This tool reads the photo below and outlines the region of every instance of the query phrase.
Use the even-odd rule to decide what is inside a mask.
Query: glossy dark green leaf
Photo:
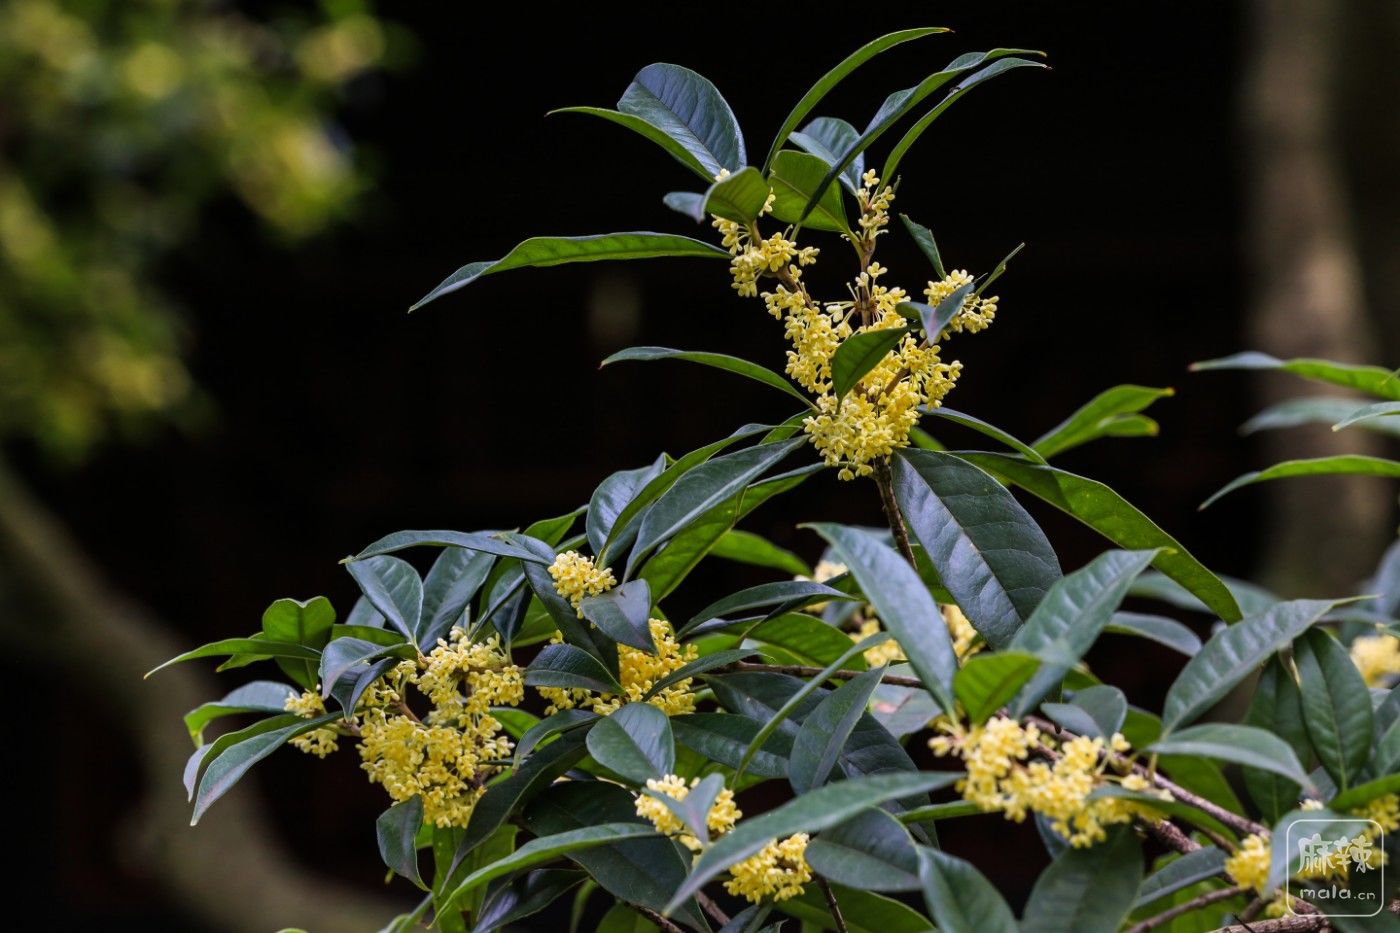
[[[774,159],[768,180],[774,195],[771,211],[773,218],[789,225],[802,221],[808,228],[847,234],[849,227],[840,190],[834,183],[835,176],[821,157],[793,150],[781,150]],[[807,206],[813,205],[808,213]]]
[[[1190,368],[1194,371],[1237,369],[1252,370],[1279,370],[1288,372],[1309,380],[1352,388],[1384,399],[1400,400],[1400,381],[1391,370],[1376,366],[1341,364],[1326,360],[1301,358],[1284,361],[1260,352],[1250,351],[1218,359],[1195,363]]]
[[[356,560],[346,566],[365,596],[386,619],[389,625],[408,638],[413,638],[421,616],[423,597],[423,585],[416,570],[408,563],[395,557],[379,555]]]
[[[550,738],[568,732],[588,726],[600,718],[596,713],[581,709],[563,709],[531,725],[519,736],[514,753],[514,762],[517,767],[537,747]]]
[[[358,667],[367,666],[366,662],[391,654],[402,659],[409,660],[416,658],[418,653],[416,647],[406,643],[398,648],[387,647],[373,642],[351,637],[342,637],[330,642],[322,653],[318,672],[321,685],[321,697],[328,700],[332,690],[345,674]]]
[[[445,638],[452,628],[460,624],[465,629],[466,614],[472,600],[480,590],[495,561],[495,555],[448,545],[434,562],[423,582],[424,593],[418,628],[414,634],[415,642],[425,651],[431,650],[439,638]]]
[[[525,873],[491,887],[482,904],[472,933],[489,933],[518,922],[541,911],[584,881],[587,876],[584,872],[558,869],[542,869]]]
[[[376,837],[380,855],[386,866],[395,873],[407,879],[423,890],[428,890],[421,877],[418,862],[417,836],[423,824],[423,805],[421,796],[415,795],[407,800],[393,805],[381,814],[376,821]]]
[[[820,78],[795,106],[784,122],[772,144],[763,166],[766,171],[789,136],[815,108],[833,88],[863,64],[885,51],[905,42],[937,33],[948,32],[946,28],[926,27],[893,32],[873,40],[854,52]]]
[[[709,183],[718,172],[718,168],[710,168],[712,161],[708,159],[703,161],[679,140],[661,128],[638,116],[605,108],[582,106],[573,106],[550,111],[547,115],[562,113],[577,113],[598,117],[629,129],[661,147],[682,164]],[[703,200],[703,195],[695,196]]]
[[[737,768],[764,723],[746,716],[729,713],[697,713],[673,718],[671,722],[677,742],[707,758],[731,768]],[[788,759],[792,742],[791,738],[775,734],[771,736],[749,760],[746,770],[748,774],[762,778],[786,778],[788,771]]]
[[[906,522],[970,622],[993,648],[1005,648],[1062,574],[1053,549],[1035,521],[1001,484],[981,469],[950,454],[919,450],[903,450],[891,461],[895,496]]]
[[[1122,729],[1128,710],[1127,701],[1122,691],[1113,686],[1101,685],[1076,691],[1068,703],[1044,703],[1042,709],[1046,715],[1058,724],[1072,732],[1090,737],[1102,737],[1106,742]]]
[[[678,191],[672,191],[663,196],[662,201],[665,206],[699,223],[704,221],[705,195],[701,193]]]
[[[840,906],[847,933],[929,933],[930,923],[918,911],[891,897],[833,883],[832,891]],[[815,884],[808,884],[801,895],[773,904],[776,909],[802,922],[804,931],[838,931],[823,892]],[[765,929],[762,933],[784,933],[788,928],[774,925]]]
[[[633,347],[614,353],[603,361],[601,366],[627,361],[647,361],[673,359],[692,362],[740,375],[781,391],[810,407],[812,402],[789,381],[771,370],[739,358],[723,354],[695,351],[684,351],[661,347]]]
[[[907,328],[893,327],[855,333],[841,342],[831,360],[833,395],[838,399],[842,399],[859,384],[860,380],[883,361],[890,351],[894,349],[908,333]]]
[[[892,548],[872,535],[854,528],[832,524],[808,525],[830,544],[839,561],[847,566],[887,630],[895,637],[918,676],[946,712],[955,710],[952,685],[958,665],[946,627],[936,604],[915,571]]]
[[[855,889],[875,891],[902,891],[917,890],[919,886],[918,861],[912,836],[902,823],[883,810],[871,807],[851,819],[824,832],[808,844],[804,857],[816,873],[830,880]]]
[[[683,236],[645,231],[567,237],[536,237],[525,240],[499,260],[469,263],[455,271],[409,309],[413,311],[486,275],[526,267],[542,267],[573,263],[606,260],[626,260],[665,257],[687,257],[730,258],[727,251],[709,243]]]
[[[1270,732],[1287,742],[1304,765],[1311,755],[1311,748],[1302,712],[1300,693],[1292,672],[1276,654],[1260,673],[1251,703],[1244,720],[1245,724]],[[1243,782],[1250,797],[1265,819],[1271,823],[1296,806],[1302,788],[1295,782],[1269,771],[1247,767],[1242,770]]]
[[[1346,649],[1325,630],[1315,628],[1303,633],[1293,642],[1293,654],[1301,688],[1301,707],[1307,732],[1319,760],[1339,789],[1344,791],[1356,783],[1371,755],[1374,724],[1371,698],[1365,682]]]
[[[595,640],[569,600],[561,596],[555,588],[553,579],[543,565],[525,562],[522,566],[531,590],[566,643],[590,655],[604,668],[611,672],[616,669],[615,652],[604,652],[600,645],[601,639]],[[553,551],[548,545],[542,545],[542,550]]]
[[[908,215],[900,213],[900,218],[916,244],[929,260],[938,279],[943,279],[947,277],[947,273],[944,267],[939,250],[931,230],[915,222]]]
[[[1311,782],[1293,750],[1283,739],[1256,727],[1223,723],[1206,723],[1177,730],[1147,747],[1147,751],[1163,755],[1201,756],[1248,766],[1278,774],[1303,786],[1310,786]]]
[[[1046,68],[1043,63],[1017,58],[1004,58],[959,81],[941,101],[910,128],[889,153],[880,176],[885,179],[895,179],[901,161],[929,126],[953,104],[974,87],[985,81],[1012,70],[1025,67]]]
[[[232,690],[220,700],[202,704],[184,715],[185,724],[196,747],[203,745],[203,729],[212,721],[223,716],[247,713],[283,713],[286,709],[286,700],[299,694],[297,690],[284,683],[269,681],[255,681]]]
[[[876,690],[871,705],[871,716],[883,727],[897,738],[922,730],[939,712],[939,708],[927,690],[882,683]]]
[[[1333,396],[1310,396],[1284,400],[1261,411],[1252,417],[1240,427],[1241,433],[1248,434],[1263,430],[1273,430],[1311,424],[1324,424],[1336,426],[1358,412],[1358,399]],[[1359,427],[1393,436],[1400,436],[1400,420],[1384,418],[1356,422]],[[1384,402],[1377,405],[1391,405],[1395,403]]]
[[[211,805],[231,789],[250,768],[294,737],[327,725],[340,719],[342,714],[336,713],[307,720],[253,736],[227,748],[209,761],[200,780],[194,801],[194,808],[191,825],[195,825]]]
[[[900,773],[876,775],[824,785],[764,814],[746,819],[717,841],[698,858],[685,882],[671,899],[668,909],[679,906],[718,874],[733,864],[758,852],[771,840],[800,832],[814,833],[846,821],[864,809],[895,799],[929,792],[955,782],[960,775],[953,773]]]
[[[1175,394],[1171,388],[1153,388],[1134,385],[1119,385],[1100,393],[1073,413],[1060,424],[1037,439],[1032,445],[1042,456],[1049,458],[1111,433],[1111,424],[1123,416],[1140,412],[1158,400]]]
[[[804,720],[796,736],[789,762],[789,781],[799,795],[828,782],[846,743],[860,718],[865,715],[870,698],[884,672],[884,668],[867,671],[828,694]],[[849,883],[846,879],[836,878],[844,883]]]
[[[1073,666],[1091,648],[1125,596],[1133,579],[1153,561],[1158,553],[1156,549],[1139,551],[1109,551],[1054,584],[1011,642],[1011,649],[1041,658],[1043,664],[1012,705],[1013,715],[1023,715],[1033,709],[1048,692],[1055,688]]]
[[[799,613],[788,613],[771,619],[748,631],[747,636],[752,641],[777,648],[793,662],[805,665],[823,667],[843,657],[842,667],[853,670],[864,670],[866,666],[862,655],[850,653],[852,642],[848,635],[814,617]]]
[[[1041,455],[1028,445],[1001,429],[973,416],[952,409],[943,404],[937,407],[921,409],[925,414],[958,424],[983,434],[1016,451],[1033,463],[1041,465],[1045,462]]]
[[[1329,802],[1328,806],[1335,811],[1344,812],[1354,810],[1379,797],[1400,792],[1400,773],[1390,773],[1340,793]]]
[[[1121,547],[1134,550],[1162,548],[1153,565],[1191,592],[1228,623],[1240,619],[1241,613],[1233,595],[1223,582],[1195,558],[1178,542],[1106,485],[1047,465],[1030,464],[1007,455],[981,452],[958,454],[1005,482],[1014,484],[1078,519]]]
[[[326,598],[318,596],[304,602],[288,598],[280,599],[271,604],[262,616],[262,629],[264,637],[271,641],[301,644],[316,649],[322,649],[328,640],[336,617],[334,609]]]
[[[1203,846],[1169,862],[1146,878],[1139,889],[1133,908],[1139,908],[1202,881],[1222,873],[1227,856],[1224,851],[1213,846]]]
[[[722,456],[701,464],[680,477],[673,486],[659,497],[642,517],[633,550],[628,562],[629,568],[636,566],[640,555],[645,555],[709,511],[732,497],[762,474],[806,443],[805,437],[774,444],[757,446]]]
[[[1262,470],[1246,473],[1232,481],[1205,500],[1199,508],[1204,509],[1229,493],[1245,486],[1278,479],[1322,475],[1369,475],[1400,479],[1400,462],[1383,458],[1361,455],[1337,455],[1325,457],[1285,461]]]
[[[783,607],[788,611],[796,610],[804,605],[819,601],[850,601],[854,597],[824,584],[808,580],[793,580],[767,583],[744,589],[714,602],[693,616],[679,631],[683,634],[701,623],[720,617],[742,618],[753,615],[755,610]]]
[[[984,722],[1014,696],[1035,673],[1040,666],[1040,659],[1028,654],[1006,651],[988,654],[976,655],[967,659],[957,673],[954,682],[955,693],[972,723],[979,724]]]
[[[703,220],[705,216],[711,215],[742,224],[748,224],[756,220],[762,213],[770,192],[769,186],[757,168],[747,167],[738,172],[724,177],[714,182],[707,191],[699,220]]]
[[[1111,827],[1108,839],[1092,847],[1067,849],[1043,872],[1033,887],[1021,925],[1022,933],[1061,933],[1070,929],[1078,933],[1116,933],[1134,903],[1143,875],[1143,860],[1140,845],[1129,828]]]
[[[661,802],[676,815],[695,838],[704,846],[710,843],[708,820],[710,809],[725,785],[725,777],[719,773],[711,773],[692,787],[682,800],[678,800],[665,793],[643,788],[641,793]]]
[[[927,906],[941,933],[1017,933],[1018,929],[1014,915],[998,891],[972,863],[934,848],[920,846],[917,851],[918,876]]]
[[[364,694],[374,683],[397,666],[400,662],[400,657],[388,656],[369,664],[350,668],[333,687],[330,694],[345,712],[349,713],[355,710]]]
[[[930,343],[937,343],[943,338],[945,329],[962,310],[966,300],[974,291],[974,283],[969,283],[958,288],[935,305],[911,301],[905,301],[898,304],[895,309],[905,317],[919,322]]]
[[[210,643],[177,656],[147,672],[146,677],[174,664],[196,659],[237,655],[245,655],[257,658],[290,658],[316,661],[321,652],[299,644],[275,642],[259,637],[225,639]]]
[[[758,653],[757,649],[747,648],[718,651],[701,657],[686,664],[655,682],[643,697],[648,698],[683,680],[691,679],[709,671],[725,666]]]
[[[692,70],[674,64],[657,63],[640,70],[618,103],[618,110],[641,119],[662,130],[694,156],[712,177],[724,169],[736,173],[747,161],[742,133],[730,107],[710,81]]]
[[[1115,612],[1105,631],[1118,634],[1129,634],[1152,640],[1188,657],[1193,656],[1202,648],[1202,641],[1190,628],[1175,620],[1167,617],[1133,612]]]
[[[675,771],[675,746],[669,719],[664,712],[648,703],[628,703],[610,715],[602,718],[587,734],[587,748],[594,759],[601,765],[635,784],[644,785],[648,779],[665,777]]]
[[[1174,580],[1156,571],[1150,571],[1140,576],[1130,591],[1131,596],[1154,599],[1182,609],[1209,614],[1213,614],[1212,610],[1197,597]],[[1253,615],[1263,612],[1282,601],[1280,597],[1257,585],[1224,575],[1218,577],[1231,593],[1244,614]]]
[[[794,131],[788,138],[806,152],[819,158],[829,166],[838,164],[845,151],[856,143],[860,132],[845,120],[829,117],[820,117],[810,121],[800,132]],[[839,181],[854,195],[861,186],[861,177],[864,172],[864,158],[861,154],[841,175]]]
[[[664,456],[647,466],[613,473],[597,487],[590,499],[587,512],[586,527],[589,545],[595,555],[602,553],[615,521],[627,506],[647,484],[660,475],[666,464]]]
[[[462,532],[446,530],[408,530],[387,535],[368,546],[346,562],[350,563],[418,546],[439,547],[459,547],[503,557],[512,557],[527,560],[540,560],[534,553],[510,544],[494,533],[478,532]]]
[[[656,649],[649,625],[650,608],[652,603],[649,585],[646,580],[633,580],[597,596],[584,598],[580,603],[579,611],[604,634],[617,642],[654,654]]]
[[[633,822],[606,823],[539,837],[526,843],[507,856],[477,870],[469,875],[453,889],[448,901],[454,901],[473,889],[498,877],[581,850],[658,836],[653,828]]]
[[[606,891],[620,900],[644,906],[659,912],[665,910],[668,899],[685,879],[687,862],[674,842],[662,838],[644,839],[570,852],[569,858],[579,864]],[[548,794],[541,795],[524,811],[525,823],[533,834],[547,835],[576,830],[597,824],[634,821],[641,827],[650,828],[650,824],[635,815],[635,803],[632,795],[619,786],[605,782],[570,782],[553,785]],[[692,899],[686,898],[682,907],[670,913],[675,920],[695,929],[703,930],[709,928]]]
[[[1237,624],[1220,629],[1208,640],[1199,653],[1190,659],[1171,686],[1165,699],[1162,718],[1164,730],[1169,731],[1199,717],[1270,656],[1287,645],[1330,610],[1346,601],[1298,600],[1279,604],[1262,613],[1250,616]]]
[[[756,534],[744,530],[732,529],[720,538],[711,550],[712,556],[747,564],[777,570],[797,576],[812,577],[812,569],[802,558]]]
[[[623,692],[617,681],[598,659],[580,648],[570,644],[551,644],[545,646],[525,670],[525,683],[530,686],[579,688],[617,695]]]
[[[243,728],[223,733],[212,742],[201,745],[187,760],[182,777],[188,799],[193,800],[197,783],[205,765],[233,746],[256,736],[299,724],[304,721],[298,714],[284,712],[257,721]]]

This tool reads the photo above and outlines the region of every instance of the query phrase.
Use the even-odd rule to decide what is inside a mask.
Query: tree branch
[[[874,461],[874,476],[885,515],[898,549],[912,567],[917,571],[917,564],[903,519],[899,513],[892,487],[892,478],[888,458]]]
[[[666,933],[686,933],[686,931],[658,912],[642,905],[628,903],[630,907],[654,924]]]
[[[1144,933],[1163,925],[1187,913],[1251,891],[1253,887],[1242,885],[1206,892],[1192,899],[1146,919],[1128,929],[1126,933]]]
[[[717,923],[722,927],[729,923],[730,919],[717,903],[702,890],[696,893],[696,899],[704,911]]]
[[[834,921],[837,933],[849,933],[836,896],[829,883],[825,878],[818,877],[817,881],[824,895],[828,905],[830,914]]]

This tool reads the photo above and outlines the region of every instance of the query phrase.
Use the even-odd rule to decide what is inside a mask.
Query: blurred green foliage
[[[235,196],[277,236],[291,243],[314,234],[345,215],[367,183],[363,169],[331,117],[348,81],[383,64],[389,42],[387,29],[362,4],[339,2],[260,22],[223,4],[196,0],[11,0],[0,7],[0,440],[27,436],[58,458],[76,460],[107,435],[128,432],[156,416],[192,410],[196,390],[181,358],[182,330],[173,301],[153,275],[157,261],[192,235],[206,205]]]

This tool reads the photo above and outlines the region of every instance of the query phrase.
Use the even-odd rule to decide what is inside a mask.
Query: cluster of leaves
[[[1283,838],[1294,819],[1336,820],[1400,790],[1400,693],[1366,685],[1342,642],[1390,622],[1400,589],[1393,556],[1375,585],[1386,594],[1362,619],[1352,600],[1286,600],[1220,576],[1109,487],[1050,462],[1075,447],[1104,438],[1156,433],[1145,409],[1170,391],[1126,384],[1103,392],[1030,444],[946,406],[928,410],[929,422],[979,431],[995,450],[950,450],[920,431],[876,472],[890,530],[812,523],[838,573],[822,582],[799,556],[737,526],[756,507],[808,480],[823,464],[789,465],[810,449],[799,433],[809,409],[778,425],[751,424],[694,451],[609,475],[581,509],[510,532],[405,531],[386,536],[345,561],[362,595],[343,624],[324,600],[275,602],[256,635],[209,644],[174,660],[224,656],[223,669],[273,659],[293,684],[257,681],[187,715],[197,749],[185,773],[197,817],[257,761],[314,729],[350,729],[366,691],[405,661],[418,664],[453,629],[475,643],[494,636],[514,658],[540,642],[523,673],[526,686],[626,697],[624,656],[658,652],[651,620],[664,619],[687,650],[685,663],[609,713],[569,707],[541,717],[514,706],[491,710],[514,739],[463,827],[425,823],[419,797],[393,805],[377,824],[385,864],[425,892],[420,905],[389,928],[404,931],[429,917],[444,930],[498,930],[573,894],[575,921],[596,893],[612,900],[603,929],[761,930],[793,917],[812,930],[1116,930],[1127,924],[1216,926],[1298,872],[1297,854],[1273,845],[1267,880],[1251,889],[1226,876],[1227,857],[1250,839]],[[941,30],[898,32],[866,45],[822,78],[787,118],[761,167],[747,165],[742,134],[717,89],[697,74],[668,64],[644,68],[614,111],[580,108],[645,135],[710,183],[705,193],[666,196],[681,212],[751,223],[769,206],[779,221],[846,234],[844,191],[856,190],[868,146],[938,90],[953,85],[886,157],[886,178],[930,122],[977,82],[1031,62],[999,50],[962,56],[916,86],[889,96],[863,133],[831,117],[805,121],[831,87],[879,52]],[[1049,861],[1019,919],[978,867],[938,846],[937,823],[977,815],[981,807],[947,796],[963,776],[953,758],[931,772],[914,759],[932,721],[976,729],[995,718],[1109,742],[1103,759],[1152,789],[1152,794],[1108,782],[1094,792],[1142,804],[1133,825],[1114,825],[1098,844],[1076,847],[1037,816]],[[465,265],[423,301],[505,269],[591,260],[730,254],[701,241],[668,233],[526,240],[498,261]],[[1103,636],[1150,639],[1187,657],[1159,712],[1139,707],[1088,668],[1084,658]],[[808,835],[804,859],[814,879],[797,896],[728,903],[714,882],[774,840]],[[667,617],[664,604],[700,561],[713,556],[775,571],[776,579],[719,598],[686,619]],[[1045,534],[1011,491],[1025,492],[1102,534],[1115,548],[1066,574]],[[562,554],[587,550],[617,581],[573,605],[551,575]],[[730,356],[644,348],[624,358],[681,358],[749,377],[807,402],[780,374]],[[721,792],[769,791],[740,798],[746,811],[786,784],[792,799],[713,835],[707,819]],[[1119,610],[1128,596],[1157,600],[1217,622],[1206,639],[1176,618]],[[1220,700],[1259,674],[1245,723],[1201,722]],[[850,387],[884,354],[842,349],[834,380]],[[975,629],[977,653],[957,652],[939,607],[957,607]],[[663,800],[694,846],[637,814],[645,797]],[[697,711],[669,715],[645,701],[673,687],[691,691]],[[210,721],[234,713],[267,714],[249,727],[203,742]],[[303,690],[318,692],[329,712],[309,717],[285,709]],[[673,776],[693,783],[684,799],[658,796],[653,784]],[[397,555],[415,547],[439,551],[426,575]],[[944,272],[930,233],[908,225],[941,277]],[[873,664],[869,652],[894,640],[897,663]],[[925,329],[936,336],[951,316],[933,307]],[[851,633],[858,618],[875,616],[883,631]],[[1238,767],[1245,797],[1225,775]]]
[[[75,457],[113,426],[130,427],[191,400],[192,386],[180,358],[181,333],[169,299],[152,279],[155,262],[189,236],[206,204],[232,192],[280,237],[304,238],[344,215],[366,180],[329,116],[346,81],[379,64],[386,51],[385,28],[357,1],[328,4],[326,15],[280,17],[273,26],[208,0],[15,0],[0,14],[0,265],[0,436],[31,435],[55,453]]]

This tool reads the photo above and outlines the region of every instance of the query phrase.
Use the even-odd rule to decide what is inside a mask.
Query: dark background
[[[984,273],[1020,241],[1027,246],[997,285],[1001,311],[992,330],[951,347],[967,368],[950,403],[1030,440],[1099,390],[1124,381],[1178,389],[1155,410],[1161,437],[1106,442],[1066,455],[1063,466],[1110,482],[1221,573],[1249,574],[1259,498],[1245,494],[1199,515],[1195,505],[1259,458],[1235,430],[1254,408],[1246,381],[1232,374],[1187,375],[1187,363],[1245,349],[1241,177],[1236,112],[1245,23],[1236,4],[999,3],[772,8],[605,5],[571,12],[515,4],[484,18],[465,4],[407,3],[380,10],[418,36],[417,65],[355,85],[345,127],[378,161],[379,185],[352,226],[290,254],[262,235],[235,204],[214,212],[165,273],[188,312],[192,370],[217,407],[201,432],[169,430],[144,447],[112,447],[75,472],[55,472],[21,450],[16,459],[118,585],[179,625],[188,644],[251,632],[273,598],[325,594],[345,613],[356,590],[336,560],[386,532],[409,527],[484,528],[520,525],[579,506],[608,472],[691,449],[749,422],[789,415],[780,397],[744,381],[682,364],[633,364],[598,372],[598,360],[627,344],[720,350],[781,368],[783,334],[756,300],[735,298],[721,264],[675,260],[567,267],[494,276],[409,317],[404,309],[460,263],[499,256],[525,236],[650,229],[710,235],[660,204],[665,191],[694,188],[692,176],[649,143],[609,124],[574,115],[543,117],[554,106],[613,104],[638,68],[659,59],[700,69],[730,98],[754,152],[761,153],[793,101],[828,67],[870,37],[908,25],[947,24],[957,33],[911,43],[867,66],[819,108],[862,125],[882,99],[968,50],[1008,45],[1046,50],[1053,71],[1022,70],[985,85],[942,117],[905,162],[897,207],[935,230],[948,266]],[[53,928],[194,925],[164,905],[156,882],[125,870],[115,834],[141,783],[122,724],[104,718],[103,699],[72,683],[54,691],[41,670],[9,670],[14,696],[48,695],[45,720],[19,719],[17,768],[37,782],[28,899],[46,902]],[[319,761],[285,753],[253,772],[294,847],[326,872],[372,889],[382,878],[372,832],[384,795],[362,779],[353,753]],[[812,518],[878,522],[874,487],[823,474],[755,514],[746,526],[815,559],[818,540],[793,526]],[[1042,861],[1033,830],[988,818],[948,826],[944,844],[979,861],[1017,905]],[[1135,644],[1133,657],[1097,657],[1138,703],[1155,701],[1178,664]],[[1034,506],[1068,570],[1105,547],[1092,533]],[[756,579],[740,567],[703,568],[673,599],[679,610]],[[883,241],[880,260],[914,293],[929,273],[900,230]],[[934,424],[950,443],[979,443]]]

